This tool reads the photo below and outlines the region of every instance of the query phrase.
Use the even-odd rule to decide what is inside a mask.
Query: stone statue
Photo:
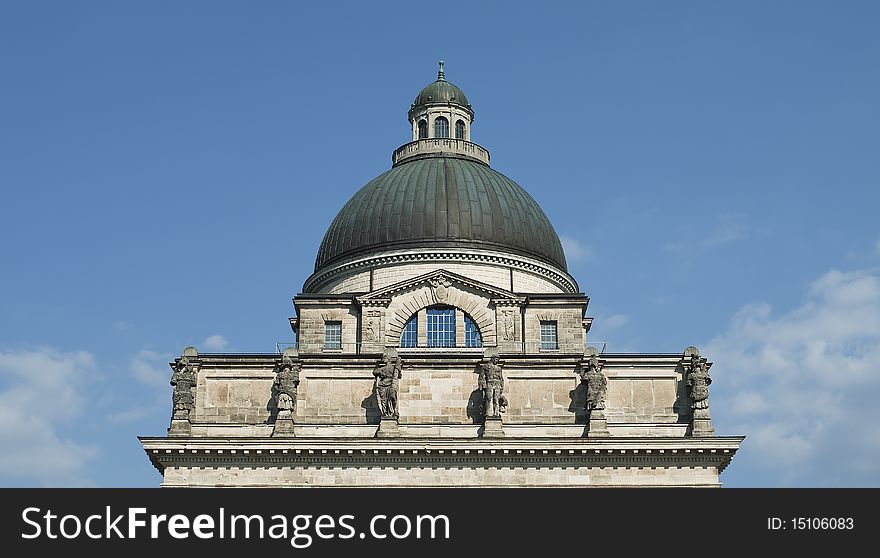
[[[173,401],[173,415],[172,419],[179,419],[188,420],[190,413],[194,407],[194,400],[192,389],[196,384],[196,372],[195,367],[191,363],[187,355],[183,355],[174,366],[174,369],[170,383],[174,388],[172,397]]]
[[[291,413],[295,413],[298,386],[300,381],[300,371],[302,367],[300,362],[294,362],[290,355],[284,354],[281,361],[276,367],[276,377],[273,385],[276,391],[276,405],[279,413],[286,411]]]
[[[507,401],[503,394],[504,382],[502,367],[498,354],[492,354],[488,362],[481,363],[478,381],[478,386],[483,392],[483,409],[486,417],[500,417],[501,413],[506,411],[507,405]]]
[[[581,380],[586,386],[586,400],[585,407],[587,411],[604,410],[607,386],[607,379],[602,372],[604,365],[594,353],[590,357],[585,368],[582,368],[580,375]]]
[[[709,391],[708,387],[711,383],[711,379],[708,372],[708,364],[700,358],[699,354],[695,354],[691,356],[691,361],[687,371],[686,384],[687,384],[689,396],[691,397],[693,409],[704,409],[708,408],[708,399]]]
[[[503,335],[503,339],[507,341],[512,341],[516,339],[515,328],[514,313],[508,310],[502,311]]]
[[[383,418],[391,418],[396,419],[399,417],[398,406],[398,399],[399,381],[402,376],[402,367],[399,356],[385,352],[380,362],[374,371],[376,392],[379,404],[380,413]]]
[[[371,316],[368,317],[364,336],[365,340],[372,341],[376,341],[378,338],[378,327],[377,318]]]

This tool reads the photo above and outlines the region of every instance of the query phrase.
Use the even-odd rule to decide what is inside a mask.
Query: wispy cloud
[[[229,344],[228,340],[222,335],[216,334],[218,335],[212,335],[206,338],[202,343],[201,348],[202,348],[208,351],[221,351],[225,349]]]
[[[847,272],[832,270],[812,282],[800,307],[778,315],[767,303],[744,306],[732,319],[726,331],[706,344],[704,352],[714,363],[712,409],[717,431],[727,434],[746,434],[748,438],[734,466],[750,472],[760,485],[836,485],[853,486],[880,485],[880,437],[877,430],[880,414],[874,398],[880,389],[880,273],[876,269]]]
[[[741,216],[733,215],[724,215],[719,218],[714,227],[700,242],[701,246],[705,248],[711,248],[746,238],[748,231],[744,220]]]
[[[167,364],[169,359],[161,354],[151,350],[140,350],[131,360],[129,366],[130,371],[133,377],[142,383],[149,386],[165,388],[169,383],[171,371]]]
[[[115,424],[129,422],[141,419],[152,415],[159,410],[158,407],[139,407],[110,414],[106,417],[109,421]],[[169,399],[168,412],[170,416],[170,401]]]
[[[568,236],[562,235],[560,239],[566,258],[570,262],[583,262],[592,260],[595,256],[593,249],[588,245]]]
[[[118,332],[125,331],[131,329],[134,325],[132,322],[123,320],[113,322],[112,327],[115,331],[120,331]]]
[[[597,318],[597,323],[601,322],[603,328],[608,330],[620,328],[629,322],[629,316],[624,314],[614,314],[609,316],[601,318]]]
[[[138,420],[146,417],[170,412],[171,392],[170,382],[172,371],[168,364],[171,359],[169,355],[150,350],[144,349],[135,354],[129,362],[129,373],[148,390],[137,399],[135,404],[124,410],[108,414],[107,419],[113,423],[120,423]]]
[[[6,449],[0,453],[0,482],[56,486],[89,485],[88,468],[99,452],[95,446],[74,441],[60,433],[61,428],[80,416],[84,411],[87,387],[97,379],[97,367],[94,357],[86,351],[63,352],[47,347],[34,350],[0,352],[0,385],[4,386],[0,394],[0,445]]]
[[[713,225],[705,234],[702,230],[694,231],[694,235],[687,239],[667,242],[662,248],[667,251],[679,253],[704,252],[747,238],[749,229],[744,217],[737,214],[725,214],[717,217]]]

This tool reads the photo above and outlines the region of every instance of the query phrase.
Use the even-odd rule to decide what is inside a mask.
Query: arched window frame
[[[403,348],[414,348],[418,346],[418,313],[416,313],[406,323],[401,334],[399,347]]]
[[[418,139],[424,139],[428,138],[428,125],[426,119],[420,119],[417,124],[417,129]]]
[[[449,138],[449,121],[445,117],[441,116],[434,119],[434,138]]]
[[[460,119],[456,121],[455,130],[455,135],[456,139],[466,140],[466,126],[463,120]]]
[[[465,335],[465,348],[478,348],[483,346],[481,333],[477,324],[468,314],[464,313]]]
[[[399,347],[404,349],[411,348],[441,349],[446,348],[483,348],[483,334],[476,322],[470,315],[457,306],[441,305],[434,305],[426,307],[410,316],[403,326],[399,339]],[[425,322],[421,334],[419,332],[420,312],[425,312],[423,318]],[[461,319],[462,323],[457,322]]]

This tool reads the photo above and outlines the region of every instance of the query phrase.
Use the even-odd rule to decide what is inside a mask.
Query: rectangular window
[[[557,321],[540,321],[540,334],[541,350],[553,350],[558,349],[557,332]]]
[[[338,350],[342,348],[341,337],[342,329],[342,325],[341,321],[325,321],[325,344],[324,348],[327,349]]]
[[[455,308],[427,308],[427,339],[428,347],[456,347],[455,319]]]

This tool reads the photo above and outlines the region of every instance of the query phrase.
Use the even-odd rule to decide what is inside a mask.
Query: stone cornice
[[[446,278],[454,284],[457,283],[478,291],[488,294],[489,298],[505,300],[509,300],[513,304],[521,304],[526,300],[509,291],[442,269],[438,269],[422,275],[396,283],[357,297],[356,300],[362,305],[368,305],[377,301],[389,301],[396,294],[420,285],[427,284],[433,279]]]
[[[484,252],[474,249],[465,250],[445,249],[435,249],[429,252],[391,252],[359,258],[349,259],[318,270],[306,280],[303,289],[304,293],[313,293],[338,276],[348,272],[405,263],[446,262],[488,263],[527,271],[543,277],[555,283],[569,293],[575,294],[579,291],[576,281],[567,273],[545,263],[523,257],[495,252]]]
[[[518,297],[514,298],[494,298],[490,299],[491,303],[497,306],[514,307],[520,307],[526,305],[528,301],[528,297]]]
[[[601,358],[605,363],[606,368],[620,369],[630,367],[646,368],[651,367],[675,368],[681,361],[681,355],[676,353],[602,353]],[[239,368],[260,368],[273,365],[281,356],[276,353],[201,353],[199,357],[202,368],[234,367]],[[481,353],[462,351],[436,351],[425,349],[408,351],[405,356],[406,361],[443,367],[460,364],[460,361],[477,362],[483,357]],[[543,353],[537,354],[501,353],[506,366],[574,365],[583,357],[580,353]],[[300,355],[300,359],[305,363],[325,363],[345,367],[349,366],[358,368],[375,362],[377,354],[317,354]]]
[[[166,467],[287,467],[310,466],[365,467],[377,466],[406,467],[415,465],[457,467],[465,466],[502,467],[716,467],[720,473],[726,468],[745,437],[681,438],[597,438],[459,439],[433,439],[379,438],[364,440],[316,438],[275,439],[267,438],[139,438],[153,465],[162,473]]]

